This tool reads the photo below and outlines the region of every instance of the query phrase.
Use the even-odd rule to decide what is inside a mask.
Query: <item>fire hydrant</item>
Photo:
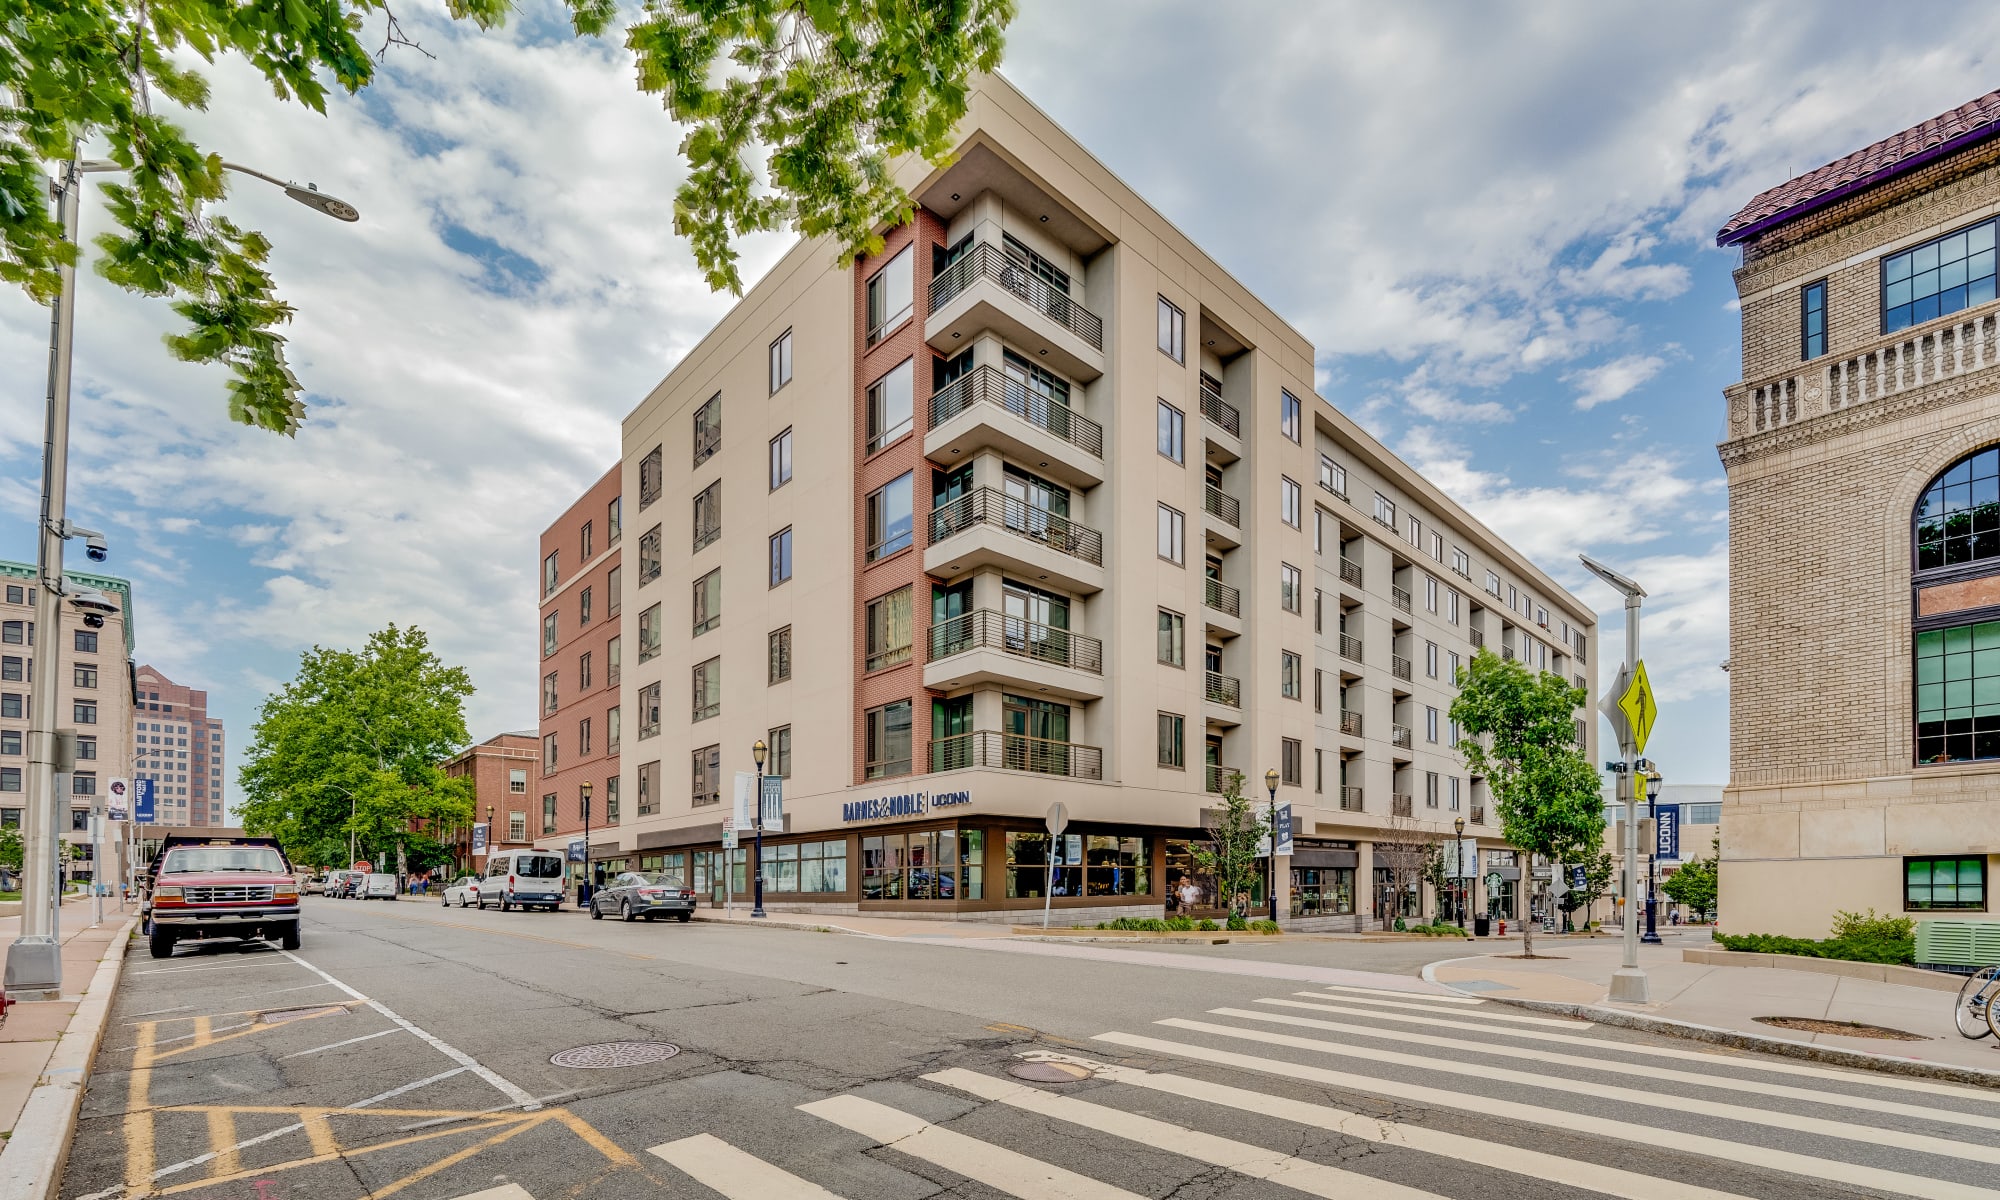
[[[1498,923],[1498,935],[1505,938],[1507,931],[1507,924],[1505,918],[1501,918]]]

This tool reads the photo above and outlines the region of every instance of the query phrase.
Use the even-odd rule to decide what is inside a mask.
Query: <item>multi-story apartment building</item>
[[[526,848],[533,844],[530,821],[534,801],[530,781],[539,777],[538,731],[527,730],[500,734],[469,747],[442,765],[447,777],[472,779],[474,794],[474,823],[488,826],[485,846],[475,849],[471,827],[441,831],[441,837],[455,847],[460,871],[481,869],[488,851]]]
[[[224,778],[225,744],[223,720],[208,714],[208,692],[176,683],[148,663],[137,669],[133,718],[136,778],[155,780],[156,823],[197,829],[228,826]]]
[[[617,845],[615,827],[622,817],[618,758],[622,734],[619,689],[621,678],[622,525],[621,466],[614,466],[541,535],[540,544],[540,767],[536,788],[540,806],[531,812],[531,834],[539,846],[560,849],[583,832],[586,789],[589,797],[591,840]]]
[[[102,591],[120,611],[104,615],[101,627],[92,628],[79,611],[63,606],[59,643],[63,676],[58,683],[59,727],[77,732],[77,767],[64,784],[69,803],[60,833],[71,846],[72,874],[90,871],[89,813],[93,805],[106,801],[112,781],[131,778],[133,759],[132,730],[134,625],[131,586],[126,579],[73,570],[64,572],[67,580]],[[20,825],[28,772],[27,747],[34,662],[34,606],[38,574],[31,564],[0,562],[0,825]],[[108,825],[103,839],[108,852],[114,852],[123,839]],[[122,866],[107,862],[106,878],[120,878]]]
[[[1223,903],[1192,857],[1232,772],[1262,810],[1268,768],[1298,837],[1276,872],[1281,912],[1348,925],[1377,911],[1377,842],[1442,835],[1461,816],[1468,836],[1502,850],[1480,781],[1466,777],[1447,718],[1454,670],[1482,643],[1588,686],[1594,614],[1312,391],[1313,347],[1007,84],[982,79],[953,165],[901,164],[916,214],[849,268],[824,241],[795,246],[625,420],[622,487],[639,554],[623,581],[621,638],[635,650],[619,699],[634,721],[621,758],[623,821],[595,854],[686,874],[706,896],[749,891],[746,851],[721,848],[735,772],[751,770],[758,740],[785,789],[784,827],[766,832],[766,903],[1006,919],[1053,902],[1065,922],[1161,912],[1193,878],[1204,911]],[[1515,913],[1525,902],[1516,864],[1493,899]],[[1042,824],[1053,802],[1066,806],[1069,826],[1053,840]]]
[[[1989,885],[2000,835],[2000,653],[2000,537],[2000,307],[1995,304],[1996,207],[2000,207],[2000,92],[1995,92],[1761,193],[1722,227],[1718,244],[1739,247],[1744,379],[1725,391],[1727,432],[1718,449],[1729,479],[1731,519],[1731,780],[1724,797],[1722,897],[1737,928],[1822,937],[1835,911],[1865,909],[1990,919]]]

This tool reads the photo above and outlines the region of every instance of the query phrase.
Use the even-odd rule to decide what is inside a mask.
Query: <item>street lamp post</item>
[[[1455,843],[1452,858],[1456,881],[1453,891],[1457,901],[1457,918],[1462,929],[1465,921],[1465,899],[1463,895],[1464,877],[1462,858],[1465,820],[1463,816],[1454,818]]]
[[[1274,922],[1278,920],[1278,907],[1276,883],[1277,861],[1276,815],[1275,796],[1280,774],[1272,767],[1265,774],[1269,803],[1267,821],[1269,854],[1267,873],[1267,900],[1270,919]]]
[[[583,863],[582,876],[578,888],[578,903],[579,907],[590,901],[594,890],[594,882],[591,869],[590,838],[592,783],[584,780],[579,786],[581,814],[583,822]]]
[[[1637,846],[1638,834],[1634,760],[1636,748],[1630,726],[1621,726],[1620,761],[1616,775],[1617,785],[1624,806],[1625,834],[1623,841],[1623,892],[1625,896],[1623,954],[1620,968],[1612,976],[1609,1000],[1627,1003],[1647,1003],[1649,991],[1648,977],[1638,964],[1639,936],[1636,905],[1631,900],[1637,878]],[[1585,567],[1624,596],[1626,671],[1635,671],[1639,662],[1641,603],[1647,592],[1637,583],[1584,555],[1579,556]]]
[[[1646,927],[1641,939],[1644,944],[1658,945],[1663,944],[1656,928],[1656,911],[1657,905],[1656,882],[1658,838],[1656,823],[1654,845],[1648,849],[1647,862]],[[1657,799],[1662,783],[1662,776],[1655,770],[1649,770],[1647,774],[1646,791],[1648,804],[1647,817],[1649,821],[1657,822]]]
[[[756,789],[753,796],[754,812],[753,872],[753,907],[751,915],[752,919],[764,919],[767,915],[763,906],[763,885],[761,852],[763,828],[762,782],[768,750],[766,743],[760,738],[753,744],[752,753],[756,771]]]

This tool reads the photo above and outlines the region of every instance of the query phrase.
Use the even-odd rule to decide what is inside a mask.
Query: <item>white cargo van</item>
[[[552,912],[560,907],[564,897],[565,860],[559,853],[545,850],[519,849],[494,852],[487,861],[485,877],[478,887],[477,906],[483,910],[490,902],[496,903],[503,912],[513,907],[543,907]]]
[[[389,873],[373,873],[366,875],[362,884],[361,898],[365,900],[376,899],[384,899],[393,901],[398,898],[397,877]]]

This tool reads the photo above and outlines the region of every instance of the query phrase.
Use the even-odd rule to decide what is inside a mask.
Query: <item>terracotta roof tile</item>
[[[2000,89],[1760,193],[1724,224],[1717,236],[1718,245],[1732,245],[1754,234],[1849,194],[1878,184],[1962,146],[2000,133]]]

